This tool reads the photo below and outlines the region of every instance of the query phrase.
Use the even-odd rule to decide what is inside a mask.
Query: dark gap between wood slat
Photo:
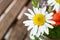
[[[12,24],[10,25],[13,25],[9,27],[4,35],[2,39],[3,40],[3,39],[6,40],[5,37],[9,31],[11,29],[9,28],[14,28],[14,26],[17,20],[14,20]]]

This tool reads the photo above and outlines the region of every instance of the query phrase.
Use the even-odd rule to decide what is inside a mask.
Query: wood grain
[[[27,32],[26,28],[28,27],[24,27],[23,22],[26,18],[27,20],[27,18],[23,13],[19,13],[24,15],[20,16],[23,17],[18,21],[17,21],[13,27],[14,27],[8,40],[23,40]],[[23,11],[25,8],[25,12],[27,8],[25,7],[24,6]]]
[[[1,1],[0,4],[0,16],[3,12],[13,0],[0,0]]]
[[[27,2],[29,0],[17,0],[17,2],[15,4],[10,10],[4,18],[0,23],[0,38],[1,40],[8,29],[15,19],[16,17],[19,13],[20,10],[21,12],[21,10]]]
[[[28,27],[24,26],[23,21],[27,20],[28,19],[27,16],[24,15],[25,12],[27,12],[27,7],[31,8],[31,4],[30,2],[26,8],[25,6],[18,17],[18,21],[14,24],[13,28],[14,27],[8,40],[29,40],[27,36],[27,28]],[[21,14],[22,14],[22,15],[21,16]]]

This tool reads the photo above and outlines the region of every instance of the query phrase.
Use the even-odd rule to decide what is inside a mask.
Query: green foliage
[[[55,5],[51,6],[51,10],[53,10],[54,6]]]
[[[54,7],[54,4],[53,6],[49,6],[48,11],[49,13],[52,12],[52,11]]]
[[[37,5],[36,0],[32,0],[32,3],[35,8],[37,7]]]
[[[36,39],[33,40],[39,40],[39,36],[38,38],[35,34],[34,38]]]
[[[52,39],[60,38],[60,26],[54,26],[54,29],[49,29],[49,35],[43,34],[46,36]]]

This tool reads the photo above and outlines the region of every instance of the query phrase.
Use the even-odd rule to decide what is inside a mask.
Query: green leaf
[[[36,0],[32,0],[32,3],[35,8],[37,7],[37,5]]]
[[[56,26],[54,26],[54,29],[49,29],[49,35],[45,34],[44,35],[52,39],[56,39],[60,38],[60,25]]]
[[[51,6],[51,10],[55,7],[53,6],[55,5]]]
[[[34,38],[36,39],[33,40],[39,40],[39,36],[38,38],[35,34]]]
[[[49,6],[48,11],[50,13],[53,11],[54,5],[53,6]]]

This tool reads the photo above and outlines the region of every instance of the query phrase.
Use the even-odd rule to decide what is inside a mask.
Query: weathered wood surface
[[[0,0],[0,16],[2,13],[8,6],[13,0]]]
[[[26,28],[28,27],[24,27],[23,23],[21,22],[24,20],[24,16],[26,20],[26,16],[24,14],[22,20],[18,21],[14,26],[13,31],[12,31],[10,36],[8,40],[24,40],[25,37],[27,32]]]
[[[6,10],[4,12],[0,17],[0,22],[10,10],[15,4],[17,0],[13,0]]]
[[[28,27],[24,27],[23,23],[23,19],[24,20],[28,18],[24,15],[22,14],[24,13],[19,13],[23,15],[21,16],[22,18],[18,21],[17,21],[13,27],[14,27],[9,38],[9,40],[23,40],[27,32],[26,28]],[[25,11],[28,9],[25,7],[22,9]]]
[[[15,19],[16,17],[19,13],[20,10],[21,12],[21,10],[27,2],[29,0],[17,0],[17,2],[15,4],[10,10],[4,18],[0,23],[0,38],[1,40],[8,29]]]
[[[28,19],[27,16],[24,15],[25,12],[27,12],[27,7],[24,7],[19,16],[18,17],[18,21],[14,24],[13,28],[14,27],[8,40],[29,40],[29,37],[27,37],[27,28],[28,27],[24,26],[23,21],[27,19]],[[31,8],[31,3],[29,3],[28,7]]]

